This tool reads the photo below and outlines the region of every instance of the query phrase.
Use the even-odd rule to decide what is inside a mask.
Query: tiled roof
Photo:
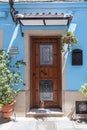
[[[42,17],[42,18],[44,17],[47,18],[45,17],[50,18],[48,17],[56,18],[54,17],[58,18],[62,18],[60,17],[64,18],[69,17],[72,19],[72,16],[64,13],[59,14],[57,13],[52,14],[51,12],[47,13],[38,13],[32,14],[34,13],[25,14],[27,13],[21,14],[17,14],[17,17],[26,18],[30,18],[28,17],[33,18]]]
[[[87,0],[13,0],[16,2],[31,2],[35,1],[36,3],[36,1],[41,2],[41,1],[45,2],[49,1],[47,2],[56,2],[54,1],[59,2],[61,1],[66,2],[74,2],[85,1]],[[4,2],[8,2],[10,0],[0,0],[0,1]]]
[[[14,17],[14,21],[16,19],[19,20],[22,25],[46,25],[44,26],[49,25],[69,25],[72,19],[72,16],[70,15],[66,15],[63,13],[59,14],[57,13],[51,14],[50,12],[46,14],[47,13],[44,13],[40,14],[42,13],[31,14],[33,13],[27,14],[16,14],[15,18]]]

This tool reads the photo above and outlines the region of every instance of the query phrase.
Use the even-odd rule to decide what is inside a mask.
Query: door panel
[[[31,71],[31,93],[30,91],[31,96],[30,99],[31,107],[40,107],[40,103],[43,99],[44,103],[44,107],[61,107],[61,52],[60,39],[59,39],[56,37],[49,37],[45,36],[47,37],[31,37]]]

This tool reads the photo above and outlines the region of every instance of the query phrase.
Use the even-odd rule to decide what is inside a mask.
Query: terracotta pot
[[[13,114],[14,113],[15,101],[10,104],[4,105],[2,109],[2,117],[5,118],[10,118]]]
[[[70,42],[70,37],[66,36],[68,37],[66,37],[63,39],[63,43],[69,44]]]

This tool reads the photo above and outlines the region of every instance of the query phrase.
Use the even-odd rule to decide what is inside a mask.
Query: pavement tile
[[[56,130],[76,130],[73,128],[59,128]]]
[[[16,121],[11,120],[13,119],[9,120],[2,120],[1,118],[0,123],[0,130],[87,130],[87,123],[84,123],[86,124],[80,123],[80,124],[74,121],[69,119],[70,118],[64,117],[49,117],[45,118],[47,117],[39,118],[28,118],[22,117],[18,117],[17,116]]]
[[[9,130],[35,130],[36,122],[30,121],[17,121],[19,122],[14,122],[14,123],[10,128]]]
[[[56,123],[52,121],[49,121],[45,122],[47,121],[42,122],[40,121],[36,123],[36,129],[34,130],[58,130]]]
[[[80,118],[79,120],[73,121],[72,122],[76,130],[87,130],[87,120],[82,121]]]

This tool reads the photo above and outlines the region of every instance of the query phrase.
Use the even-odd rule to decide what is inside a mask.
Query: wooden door
[[[54,37],[54,36],[49,37],[45,36],[46,37],[31,37],[31,60],[30,58],[31,66],[31,84],[30,95],[31,93],[30,100],[31,108],[34,107],[38,108],[43,100],[44,104],[44,107],[48,108],[51,107],[61,107],[61,50],[60,39],[57,38],[59,37]]]

